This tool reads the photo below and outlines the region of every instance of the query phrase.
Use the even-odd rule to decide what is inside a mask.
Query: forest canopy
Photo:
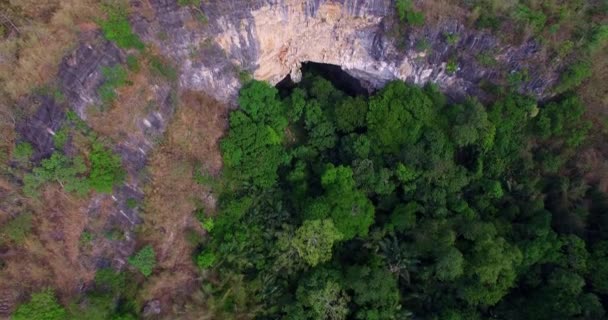
[[[200,268],[216,272],[220,280],[213,286],[215,297],[210,303],[215,313],[223,317],[253,316],[262,319],[404,319],[411,317],[430,319],[480,319],[490,317],[509,319],[598,319],[603,316],[607,289],[608,245],[605,219],[601,215],[608,205],[606,195],[584,184],[576,174],[566,174],[570,159],[584,139],[589,126],[582,118],[583,105],[577,97],[567,95],[540,107],[531,99],[515,94],[503,94],[495,103],[485,106],[473,99],[451,104],[432,84],[422,88],[393,81],[371,97],[350,96],[334,88],[328,80],[310,74],[294,89],[281,93],[267,83],[252,81],[242,89],[239,101],[241,108],[230,113],[230,131],[220,144],[225,162],[219,212],[198,259]]]

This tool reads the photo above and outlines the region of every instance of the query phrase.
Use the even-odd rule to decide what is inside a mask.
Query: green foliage
[[[414,10],[413,5],[411,0],[397,0],[395,3],[398,16],[401,22],[406,22],[410,25],[415,26],[420,26],[424,25],[425,19],[424,13]]]
[[[201,1],[202,0],[178,0],[178,5],[183,6],[193,6],[200,7]]]
[[[153,74],[163,77],[170,81],[176,81],[178,77],[177,71],[169,62],[165,61],[159,57],[155,56],[150,56],[150,68]]]
[[[446,42],[450,45],[455,45],[459,42],[460,38],[461,37],[457,34],[453,33],[444,33],[444,35]]]
[[[379,151],[386,152],[398,152],[402,147],[416,143],[422,134],[422,129],[425,124],[430,121],[432,104],[431,100],[419,90],[409,86],[402,82],[391,82],[376,95],[370,99],[367,121],[370,139],[376,142],[372,147]]]
[[[105,7],[107,18],[99,22],[100,25],[105,38],[116,43],[116,45],[122,48],[128,49],[132,48],[140,50],[144,50],[144,45],[137,35],[133,33],[130,23],[128,19],[127,8],[121,5],[116,6],[106,5]]]
[[[111,193],[113,188],[121,184],[124,180],[125,174],[120,157],[116,155],[99,143],[94,143],[89,158],[91,165],[91,169],[89,179],[90,187],[97,192]]]
[[[34,151],[32,145],[27,142],[21,142],[17,144],[16,145],[13,152],[13,158],[17,161],[21,163],[28,163]]]
[[[127,71],[122,65],[116,65],[112,67],[102,67],[102,73],[105,78],[104,83],[99,87],[97,92],[100,97],[101,101],[106,105],[111,104],[115,99],[117,95],[116,89],[126,84],[127,75]]]
[[[241,108],[230,115],[230,131],[221,143],[225,166],[220,200],[218,215],[208,225],[210,239],[196,259],[201,269],[217,273],[219,282],[211,288],[214,303],[220,303],[218,318],[256,317],[267,319],[486,319],[594,319],[605,315],[602,298],[608,287],[603,271],[608,265],[603,243],[608,235],[604,216],[608,205],[600,206],[571,166],[589,128],[580,99],[566,95],[540,105],[531,99],[513,93],[503,94],[489,107],[471,99],[458,104],[450,103],[432,84],[422,89],[395,81],[368,98],[348,96],[320,77],[305,75],[299,86],[278,99],[276,90],[255,80],[243,88],[239,101]],[[196,214],[201,222],[210,222],[202,210]]]
[[[73,192],[79,195],[83,195],[87,193],[89,189],[89,185],[88,181],[84,176],[87,170],[86,166],[82,158],[78,156],[72,159],[65,156],[59,153],[55,152],[47,159],[42,160],[40,167],[34,168],[32,173],[29,173],[24,176],[24,184],[23,191],[27,196],[34,197],[38,195],[38,191],[41,186],[46,183],[53,182],[59,183],[66,192]]]
[[[453,74],[457,72],[458,68],[458,61],[457,63],[456,59],[449,59],[446,65],[446,72],[449,74]]]
[[[5,237],[17,243],[23,242],[30,232],[32,228],[32,214],[28,212],[24,212],[11,219],[4,225],[0,229],[0,239]]]
[[[257,187],[268,187],[273,185],[277,179],[276,169],[287,160],[287,155],[283,149],[282,144],[287,123],[282,105],[277,96],[277,90],[265,83],[253,81],[243,89],[239,101],[242,110],[231,113],[230,118],[231,131],[221,143],[224,162],[234,179],[251,183]]]
[[[52,290],[46,290],[45,291],[34,293],[29,301],[19,306],[10,319],[19,320],[63,320],[67,318],[67,312],[58,302]]]
[[[53,139],[54,145],[56,149],[63,149],[69,137],[70,131],[69,127],[65,126],[64,126],[59,130],[57,131],[53,137]]]
[[[80,239],[80,244],[85,246],[90,245],[93,240],[93,234],[87,231],[83,231],[81,234]]]
[[[216,262],[217,258],[214,252],[205,250],[206,251],[201,252],[197,257],[197,266],[202,269],[208,269],[212,267]]]
[[[313,267],[320,263],[325,262],[330,260],[332,255],[332,249],[335,242],[340,240],[343,238],[342,234],[338,231],[331,220],[327,219],[323,220],[306,220],[301,227],[296,230],[295,236],[292,240],[292,244],[301,258]]]
[[[151,275],[153,270],[156,265],[156,253],[151,245],[147,245],[140,250],[134,255],[128,258],[129,264],[139,270],[143,275],[147,277]]]
[[[579,86],[587,79],[592,75],[592,67],[590,63],[585,61],[580,61],[568,67],[568,68],[561,76],[558,84],[555,89],[558,93],[567,91],[575,88]]]
[[[514,12],[514,16],[517,21],[523,23],[531,28],[536,32],[540,32],[544,27],[546,23],[547,18],[543,12],[530,9],[530,8],[524,5],[519,5]]]
[[[137,56],[133,55],[128,55],[126,59],[126,64],[129,71],[137,73],[140,69],[140,66],[139,61]]]
[[[137,208],[138,204],[138,203],[137,199],[133,198],[128,198],[126,201],[126,205],[129,209],[133,209]]]

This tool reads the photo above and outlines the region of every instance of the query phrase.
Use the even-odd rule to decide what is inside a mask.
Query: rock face
[[[347,72],[375,87],[383,86],[389,80],[400,79],[417,84],[436,83],[450,95],[483,95],[479,87],[481,82],[495,83],[509,74],[522,74],[524,79],[519,85],[521,91],[539,98],[546,97],[557,77],[556,66],[547,66],[535,42],[525,42],[518,46],[507,46],[488,33],[468,29],[459,21],[446,21],[419,28],[410,28],[397,38],[388,35],[390,30],[390,18],[394,10],[392,0],[246,0],[204,1],[198,10],[178,6],[174,0],[151,0],[152,14],[137,14],[133,18],[136,31],[146,40],[155,43],[181,67],[181,87],[205,91],[221,100],[231,101],[240,87],[239,73],[249,72],[257,79],[276,83],[289,74],[296,81],[300,75],[300,64],[307,61],[339,65]],[[494,65],[480,65],[478,57],[483,54],[496,59]],[[458,70],[445,71],[449,60]],[[420,52],[420,42],[428,45],[426,52]],[[450,41],[446,35],[456,35]],[[197,18],[206,22],[196,24]]]

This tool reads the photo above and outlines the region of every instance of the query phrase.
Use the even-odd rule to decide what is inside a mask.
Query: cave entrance
[[[351,96],[361,96],[359,95],[369,96],[373,91],[368,84],[354,77],[345,71],[338,65],[312,62],[303,62],[301,69],[303,79],[309,75],[318,75],[330,81],[337,89],[342,91]],[[289,74],[282,80],[276,84],[276,88],[278,89],[282,96],[286,95],[298,85],[291,78]]]

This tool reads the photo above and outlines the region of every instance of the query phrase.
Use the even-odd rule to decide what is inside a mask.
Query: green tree
[[[37,196],[39,188],[46,183],[55,182],[61,185],[66,192],[74,192],[80,195],[84,195],[88,192],[89,186],[87,179],[84,178],[84,174],[87,170],[86,165],[81,157],[69,158],[62,154],[55,152],[47,159],[42,160],[40,167],[34,168],[32,173],[29,173],[24,176],[24,193],[31,197]]]
[[[421,89],[407,85],[403,82],[391,82],[376,95],[370,99],[367,120],[370,139],[376,142],[373,146],[380,152],[395,153],[399,151],[402,147],[416,143],[422,134],[422,127],[431,121],[433,103],[424,93]]]
[[[296,230],[295,236],[292,240],[292,244],[296,249],[300,257],[313,267],[320,263],[325,262],[330,260],[332,256],[332,249],[335,243],[343,238],[342,234],[337,230],[331,219],[318,220],[306,220],[301,227]]]

